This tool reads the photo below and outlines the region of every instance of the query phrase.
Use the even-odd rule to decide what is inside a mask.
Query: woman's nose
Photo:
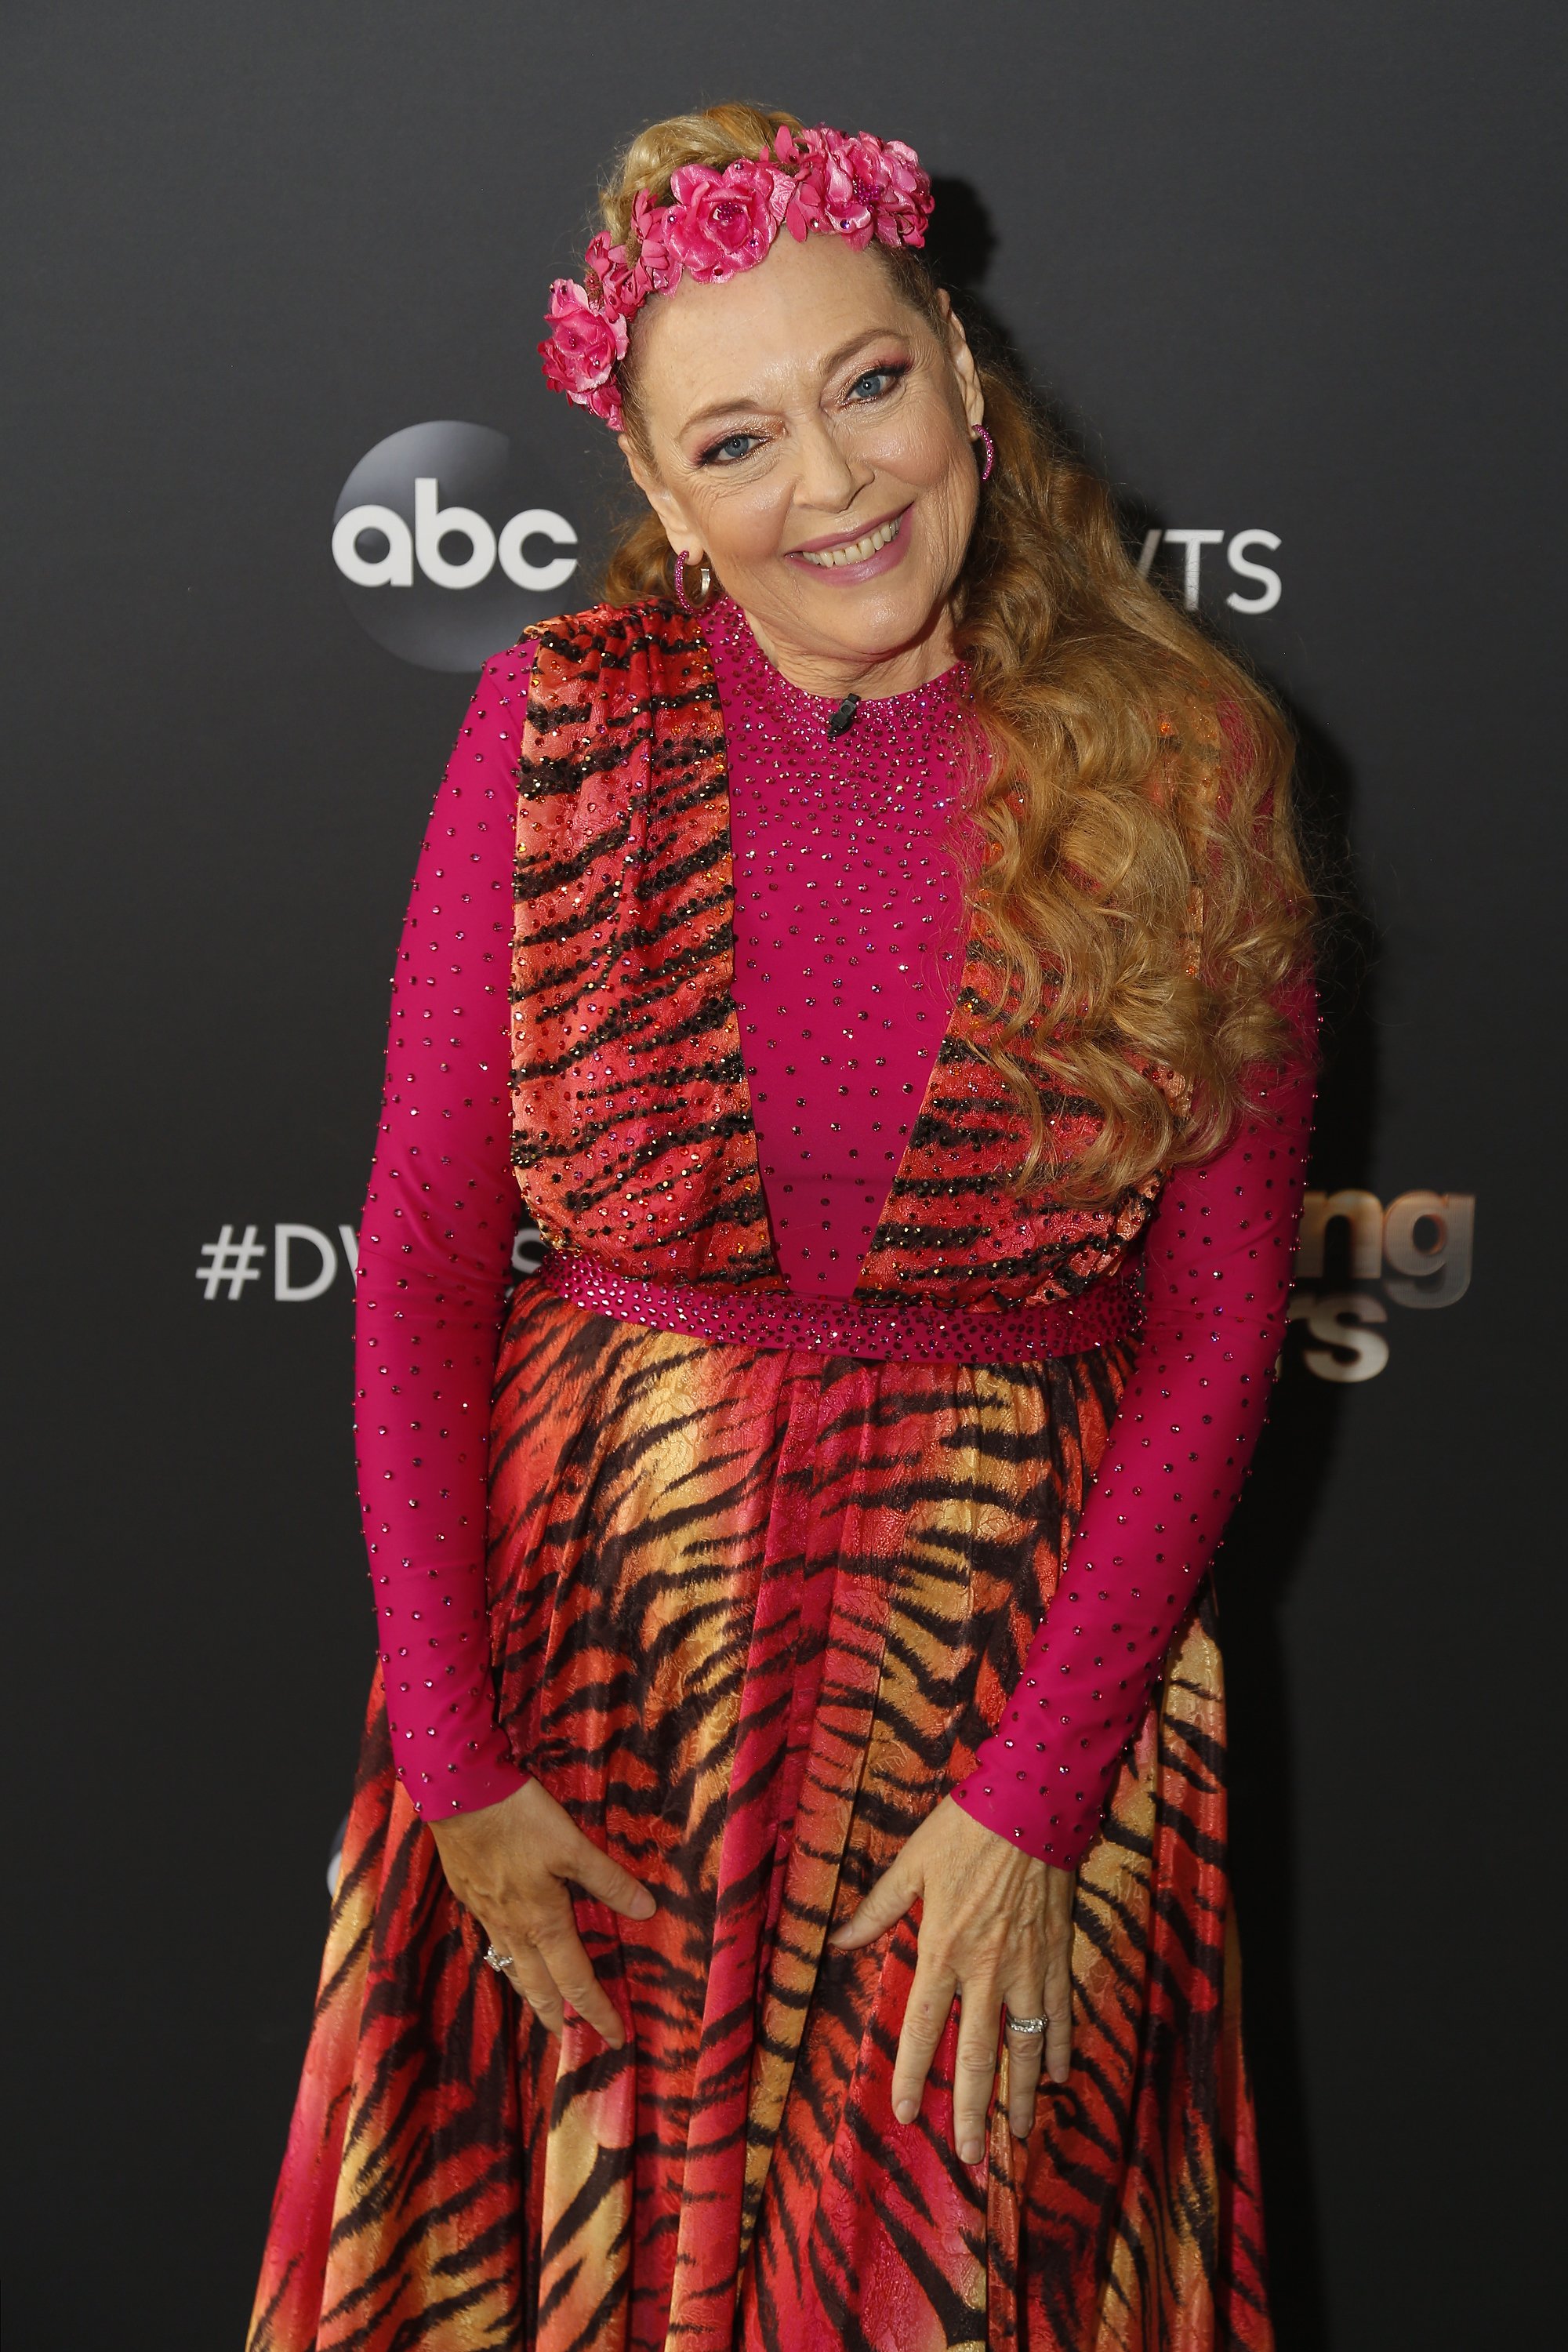
[[[800,455],[795,503],[835,512],[847,509],[873,477],[874,468],[855,463],[839,445],[826,420],[817,419],[801,432],[797,443]]]

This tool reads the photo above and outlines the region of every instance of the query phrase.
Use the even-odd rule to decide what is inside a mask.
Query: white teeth
[[[866,561],[891,541],[898,531],[901,520],[900,516],[882,524],[850,545],[814,551],[802,551],[805,561],[820,568],[835,568]]]

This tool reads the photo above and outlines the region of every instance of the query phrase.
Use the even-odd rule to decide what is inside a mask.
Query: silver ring
[[[1009,2011],[1006,2017],[1007,2032],[1031,2036],[1044,2035],[1049,2021],[1045,2017],[1023,2018],[1015,2016]]]
[[[505,1973],[515,1966],[514,1958],[500,1952],[491,1943],[487,1948],[484,1957],[486,1964],[498,1973]]]

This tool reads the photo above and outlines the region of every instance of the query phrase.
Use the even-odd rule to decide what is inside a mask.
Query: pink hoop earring
[[[983,483],[989,480],[994,467],[995,452],[994,438],[983,425],[975,430],[973,439],[984,446],[984,457],[981,468],[981,479]]]
[[[700,604],[692,604],[686,592],[685,574],[689,559],[685,551],[675,551],[673,564],[674,595],[680,607],[689,614],[695,615],[705,608],[711,587],[711,574],[705,558],[701,562]]]

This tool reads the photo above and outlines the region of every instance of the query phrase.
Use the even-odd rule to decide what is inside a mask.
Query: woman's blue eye
[[[905,372],[904,368],[889,366],[868,371],[850,387],[851,397],[861,395],[870,398],[878,397],[900,379]]]
[[[759,437],[743,433],[736,433],[726,437],[704,453],[702,462],[706,464],[717,461],[733,462],[750,454],[752,444]]]

